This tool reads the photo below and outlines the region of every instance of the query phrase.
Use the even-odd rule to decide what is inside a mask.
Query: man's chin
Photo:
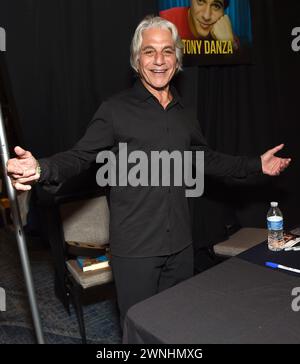
[[[163,90],[167,87],[168,87],[169,83],[165,83],[167,84],[159,85],[152,85],[152,87],[158,91],[162,91]]]

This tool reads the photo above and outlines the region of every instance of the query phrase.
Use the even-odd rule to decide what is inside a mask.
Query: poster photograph
[[[243,64],[251,62],[252,33],[251,16],[249,0],[159,0],[159,12],[160,16],[170,21],[176,25],[183,43],[184,55],[184,65],[236,64]]]

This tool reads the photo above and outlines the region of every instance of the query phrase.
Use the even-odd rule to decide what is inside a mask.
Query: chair
[[[77,267],[76,260],[76,256],[88,256],[95,257],[102,254],[107,249],[109,237],[109,210],[106,196],[103,191],[99,191],[81,195],[54,196],[44,192],[39,191],[39,198],[46,224],[46,234],[49,241],[54,259],[55,273],[55,293],[61,301],[70,315],[70,304],[73,304],[77,316],[82,342],[86,344],[86,335],[83,311],[83,303],[92,299],[105,299],[114,297],[115,294],[111,270],[110,268],[105,269],[105,275],[99,272],[84,273]]]
[[[230,235],[228,239],[215,245],[214,246],[214,250],[216,255],[224,257],[230,257],[235,256],[251,248],[267,239],[267,229],[261,228],[241,228],[236,232]]]

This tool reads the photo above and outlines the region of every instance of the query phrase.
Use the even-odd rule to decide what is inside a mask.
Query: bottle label
[[[271,216],[267,218],[267,222],[268,228],[269,230],[273,230],[278,231],[283,229],[283,218],[279,216]]]

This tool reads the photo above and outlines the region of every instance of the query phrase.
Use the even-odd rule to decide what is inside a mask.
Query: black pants
[[[171,287],[193,275],[193,247],[191,245],[179,252],[171,255],[166,256],[139,258],[128,258],[116,256],[112,256],[111,263],[116,287],[119,310],[120,310],[120,322],[122,328],[126,313],[131,306],[164,290]]]

